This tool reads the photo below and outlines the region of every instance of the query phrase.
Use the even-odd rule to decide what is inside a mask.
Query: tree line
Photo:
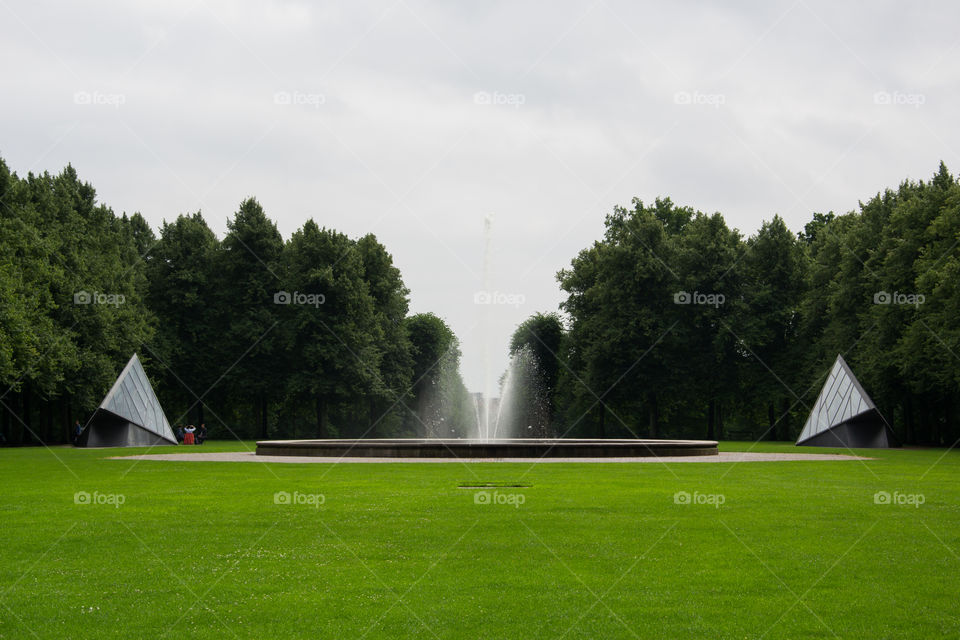
[[[723,437],[790,440],[797,437],[836,356],[842,353],[902,442],[952,446],[960,435],[954,416],[960,398],[960,187],[943,163],[930,181],[906,181],[859,204],[858,209],[845,214],[815,213],[800,233],[792,233],[777,215],[748,238],[728,226],[720,213],[706,214],[661,198],[649,206],[635,198],[630,209],[618,207],[605,218],[605,236],[580,252],[557,277],[566,298],[560,306],[565,315],[537,314],[522,324],[513,337],[511,352],[526,348],[537,351],[550,409],[545,430],[558,435],[602,437]]]
[[[285,241],[255,198],[243,200],[219,239],[199,212],[180,216],[154,232],[141,215],[115,215],[69,165],[59,174],[17,176],[0,160],[0,431],[6,443],[65,442],[69,423],[89,417],[132,352],[138,352],[172,423],[206,423],[214,437],[461,436],[469,434],[476,416],[459,373],[459,343],[449,326],[434,314],[409,314],[408,291],[386,248],[371,234],[355,240],[309,220]],[[579,253],[557,277],[566,297],[558,313],[536,314],[519,326],[509,345],[525,376],[536,376],[536,388],[516,390],[511,411],[531,434],[602,437],[725,437],[795,439],[837,354],[842,353],[903,442],[952,445],[960,435],[953,418],[960,388],[960,185],[942,163],[931,181],[903,181],[844,214],[818,213],[796,234],[776,215],[748,238],[728,226],[720,213],[706,214],[662,198],[647,206],[638,199],[606,216],[604,236]]]
[[[409,292],[387,249],[371,233],[356,240],[309,220],[285,241],[256,199],[245,199],[231,218],[224,238],[217,238],[200,212],[181,215],[155,233],[139,213],[118,215],[97,200],[95,190],[69,166],[60,173],[18,176],[0,159],[0,435],[9,444],[66,442],[73,419],[87,420],[131,354],[138,352],[171,423],[206,424],[213,437],[300,437],[450,435],[465,433],[472,413],[459,371],[460,345],[452,330],[436,314],[409,314]]]

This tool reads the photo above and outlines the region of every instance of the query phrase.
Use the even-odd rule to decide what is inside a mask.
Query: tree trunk
[[[932,434],[929,425],[927,406],[927,402],[922,398],[921,399],[919,412],[920,428],[922,434],[922,444],[933,444]]]
[[[952,393],[949,397],[949,401],[951,409],[951,413],[946,426],[946,442],[951,446],[957,441],[959,436],[957,427],[955,425],[955,417],[954,408],[957,404],[957,395]]]
[[[22,394],[22,421],[21,444],[30,444],[32,433],[30,404],[30,397],[31,393],[28,384],[25,384]]]
[[[46,402],[41,402],[39,414],[39,423],[36,430],[38,434],[38,439],[41,444],[46,444],[48,440],[47,434],[49,419],[49,404]]]
[[[70,397],[69,393],[65,393],[61,398],[61,417],[62,423],[65,427],[65,430],[61,432],[61,436],[66,436],[61,441],[65,443],[70,443],[72,439],[73,424]]]
[[[910,444],[916,444],[916,439],[913,408],[912,398],[912,394],[907,394],[904,401],[904,405],[905,439],[905,443]]]
[[[953,408],[952,403],[953,397],[949,395],[945,398],[944,417],[944,423],[940,431],[941,436],[940,440],[942,444],[947,445],[952,444],[952,436],[951,432]]]
[[[707,419],[707,439],[711,440],[715,439],[715,401],[711,399],[708,404]]]
[[[317,437],[321,439],[327,438],[327,404],[326,399],[321,395],[316,396],[316,411]]]
[[[600,404],[600,413],[598,425],[598,438],[605,438],[605,419],[606,409],[602,402]]]
[[[2,438],[0,438],[0,444],[4,444],[8,445],[12,443],[13,439],[12,426],[12,412],[15,406],[16,394],[0,406],[0,410],[3,414],[2,423],[0,423]]]
[[[781,421],[782,425],[780,431],[784,440],[793,440],[793,438],[790,426],[790,402],[789,398],[785,397],[782,400],[782,414]]]
[[[776,433],[776,419],[774,403],[772,401],[768,403],[768,426],[767,439],[771,441],[777,440]]]
[[[19,413],[22,402],[22,394],[19,392],[15,392],[8,403],[6,403],[8,408],[5,409],[5,414],[7,418],[7,424],[8,428],[6,432],[7,440],[7,444],[11,446],[21,440],[17,437],[19,428],[21,428],[19,417]]]
[[[428,399],[428,388],[421,383],[420,391],[417,393],[416,406],[416,414],[418,418],[416,426],[416,431],[420,438],[426,437],[426,432]]]
[[[656,393],[652,392],[648,394],[648,411],[649,429],[650,437],[655,439],[659,437],[659,427],[658,423],[659,419],[658,412],[657,397]]]
[[[196,423],[197,427],[205,423],[204,412],[204,406],[202,400],[197,403],[197,421]]]
[[[42,443],[47,444],[52,442],[52,438],[54,426],[54,404],[48,400],[44,402],[43,409],[44,420],[43,421],[43,428]]]
[[[368,437],[377,437],[377,427],[378,421],[377,412],[377,403],[376,399],[371,397],[368,403]]]
[[[261,438],[266,439],[268,436],[268,402],[265,396],[261,396],[260,401],[260,405],[261,423],[260,428]]]

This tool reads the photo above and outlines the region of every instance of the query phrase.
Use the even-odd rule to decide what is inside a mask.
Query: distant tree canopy
[[[440,419],[448,432],[466,432],[466,392],[458,372],[459,350],[456,337],[443,320],[430,314],[408,317],[408,291],[387,249],[371,234],[356,240],[309,220],[286,241],[255,198],[245,199],[229,222],[226,237],[218,240],[199,211],[163,224],[157,237],[140,214],[118,216],[96,200],[94,189],[69,166],[60,174],[18,177],[0,159],[0,432],[8,443],[65,442],[73,419],[87,420],[133,351],[140,354],[171,423],[205,423],[214,437],[396,436],[429,433]],[[433,409],[438,388],[460,414]],[[429,345],[417,331],[426,318],[434,335]]]
[[[960,393],[960,188],[943,163],[931,181],[905,182],[860,204],[860,210],[842,215],[816,213],[800,234],[793,234],[777,215],[748,238],[727,227],[721,214],[708,215],[658,198],[651,207],[635,199],[631,210],[618,207],[606,219],[605,237],[579,253],[557,277],[566,296],[561,306],[567,317],[560,347],[537,355],[559,373],[552,397],[554,430],[567,436],[736,437],[795,439],[837,354],[843,354],[903,442],[952,445],[960,435],[954,416]],[[510,347],[539,344],[543,316],[535,316],[520,326]]]
[[[411,345],[414,387],[417,403],[417,434],[422,437],[465,437],[470,435],[475,416],[459,371],[460,355],[459,341],[454,334],[440,318],[429,312],[408,317],[405,324]]]
[[[510,369],[504,376],[501,391],[500,414],[515,424],[510,425],[518,435],[533,437],[555,437],[554,405],[562,361],[564,333],[562,319],[555,313],[546,314],[538,313],[521,323],[512,335],[510,343]],[[509,382],[510,390],[503,388]]]
[[[8,443],[63,442],[70,422],[88,418],[134,350],[140,354],[172,424],[205,422],[214,437],[467,436],[476,417],[459,372],[460,342],[443,320],[432,314],[409,315],[408,290],[387,249],[371,234],[355,240],[309,220],[286,241],[255,198],[243,200],[220,240],[199,212],[181,215],[154,232],[140,214],[116,216],[70,166],[58,174],[17,176],[0,160],[0,433]],[[563,315],[537,314],[520,325],[511,339],[510,352],[535,386],[517,387],[512,413],[526,433],[610,437],[711,437],[795,439],[837,353],[843,354],[903,442],[947,446],[960,436],[954,417],[960,398],[960,187],[942,163],[932,181],[907,182],[878,194],[848,214],[815,213],[800,233],[792,233],[778,215],[745,238],[717,213],[708,215],[663,199],[616,208],[607,218],[605,236],[580,252],[559,275]]]

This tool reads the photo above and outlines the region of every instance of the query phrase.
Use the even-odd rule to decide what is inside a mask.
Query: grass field
[[[0,449],[0,638],[287,638],[437,637],[442,638],[960,638],[960,454],[941,450],[869,451],[870,461],[709,464],[254,464],[107,460],[142,450]],[[251,444],[213,442],[202,450],[238,450]],[[754,451],[797,451],[788,444],[763,444]],[[483,493],[459,485],[502,484]],[[723,443],[722,450],[748,449],[750,443]],[[877,491],[890,493],[890,504],[876,504]],[[689,504],[677,504],[678,491],[690,494]]]

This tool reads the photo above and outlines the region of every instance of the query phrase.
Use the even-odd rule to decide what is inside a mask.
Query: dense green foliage
[[[71,166],[55,177],[47,174],[19,179],[0,161],[0,350],[0,380],[4,405],[2,431],[8,441],[57,441],[65,437],[68,424],[78,408],[95,407],[132,351],[131,347],[152,340],[156,320],[145,302],[147,284],[138,246],[149,242],[149,228],[139,215],[116,217],[110,209],[96,203],[93,187],[80,181]]]
[[[957,638],[960,628],[954,605],[960,586],[957,554],[960,550],[960,452],[937,450],[870,451],[871,460],[725,463],[590,463],[287,464],[106,460],[119,452],[56,448],[25,448],[0,450],[0,536],[2,540],[0,638],[626,638],[797,639]],[[477,490],[459,486],[485,483],[530,485],[487,490],[523,497],[523,504],[477,504]],[[877,491],[923,496],[923,505],[874,503]],[[323,504],[275,504],[275,492],[323,495]],[[679,491],[724,497],[723,505],[675,503]],[[75,492],[97,493],[100,503],[75,504]],[[797,453],[793,446],[762,443],[753,449]],[[165,447],[163,452],[192,452],[200,447]],[[214,440],[202,448],[226,449]],[[122,505],[103,502],[123,495]],[[251,444],[231,443],[235,451]]]
[[[904,443],[952,444],[960,434],[953,417],[960,393],[960,186],[943,164],[930,182],[906,182],[861,204],[859,210],[844,215],[816,214],[801,234],[792,234],[778,215],[748,238],[727,227],[721,214],[707,215],[660,198],[650,207],[635,199],[631,210],[619,208],[606,218],[606,235],[581,253],[557,276],[567,296],[561,307],[570,316],[563,340],[560,377],[553,400],[559,410],[555,425],[561,434],[600,436],[721,436],[726,434],[783,439],[795,439],[837,354],[843,354]]]
[[[432,314],[408,315],[408,291],[388,251],[371,235],[354,240],[309,220],[286,241],[255,198],[243,200],[220,240],[198,212],[164,223],[157,236],[139,214],[116,216],[70,166],[58,175],[17,177],[0,161],[0,371],[3,439],[10,443],[63,442],[71,421],[88,417],[132,351],[140,352],[172,423],[206,423],[213,434],[243,437],[467,435],[475,417],[459,373],[460,343],[443,321]],[[795,438],[837,353],[843,354],[904,443],[952,444],[960,435],[953,418],[960,391],[960,186],[943,164],[931,181],[910,181],[878,194],[848,214],[817,213],[798,235],[776,216],[748,238],[728,227],[721,214],[705,214],[663,199],[616,209],[606,220],[606,232],[559,274],[565,316],[537,314],[518,327],[509,350],[534,385],[520,386],[511,402],[514,419],[532,435]]]
[[[17,177],[0,161],[0,397],[4,407],[0,436],[9,443],[64,442],[74,419],[86,420],[133,351],[140,354],[171,423],[203,423],[218,437],[269,437],[407,435],[431,432],[441,418],[448,431],[466,432],[466,394],[459,372],[459,347],[452,330],[437,316],[408,316],[408,291],[390,255],[372,234],[356,240],[309,220],[285,242],[261,205],[252,197],[241,203],[221,241],[198,212],[164,223],[157,237],[139,214],[118,216],[96,200],[95,190],[68,167],[59,175]],[[419,330],[425,321],[433,332]]]
[[[414,390],[417,401],[416,411],[420,428],[415,431],[420,437],[464,437],[469,436],[476,421],[470,401],[459,372],[460,349],[458,340],[445,322],[432,313],[412,315],[404,322],[412,344]]]
[[[510,368],[501,382],[500,417],[512,423],[514,435],[529,437],[556,437],[554,406],[562,359],[561,349],[564,342],[563,322],[557,313],[546,314],[538,313],[521,323],[512,335],[510,343]],[[503,394],[507,376],[512,376],[509,394]]]

